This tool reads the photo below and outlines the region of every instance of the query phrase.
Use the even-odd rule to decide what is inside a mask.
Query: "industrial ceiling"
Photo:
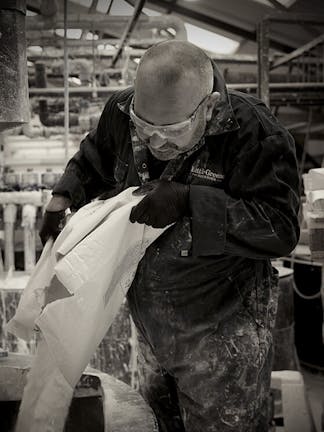
[[[256,93],[258,84],[258,95],[271,106],[287,127],[295,134],[300,148],[305,148],[305,134],[320,150],[324,138],[323,115],[324,89],[324,0],[126,0],[68,0],[66,4],[68,28],[78,32],[77,40],[69,41],[71,61],[79,56],[93,62],[92,70],[96,67],[100,74],[110,73],[110,86],[103,88],[102,96],[116,87],[111,85],[112,69],[121,70],[125,79],[126,64],[132,77],[125,85],[130,84],[136,69],[135,61],[139,59],[145,49],[161,38],[187,38],[187,24],[194,25],[213,33],[236,41],[236,50],[228,56],[219,56],[216,46],[211,48],[212,56],[220,62],[222,71],[229,86],[245,91]],[[30,88],[30,95],[39,95],[63,94],[63,87],[55,88],[56,73],[53,67],[57,58],[63,58],[64,1],[27,0],[28,15],[26,23],[28,45],[50,46],[52,50],[35,54],[28,51],[29,59],[34,63],[40,60],[50,62],[51,74],[48,89]],[[100,41],[107,41],[106,49],[98,54],[96,50]],[[70,76],[70,94],[80,92],[82,88],[73,88]],[[129,49],[127,56],[121,61],[123,47]],[[95,64],[95,56],[101,57],[101,65]],[[108,52],[108,43],[114,46],[112,53]],[[111,59],[105,63],[105,55]]]
[[[194,24],[207,30],[220,34],[238,41],[241,45],[237,52],[248,52],[255,49],[256,35],[256,26],[267,16],[280,13],[286,13],[302,15],[311,14],[315,16],[324,15],[324,5],[322,0],[190,0],[146,0],[145,7],[160,13],[178,16],[185,22]],[[323,28],[315,23],[306,25],[300,20],[299,25],[273,24],[270,39],[271,45],[274,49],[286,52],[307,42],[323,32]],[[74,0],[68,2],[68,11],[73,14],[94,13],[112,13],[120,15],[132,14],[136,0]],[[27,9],[40,14],[42,6],[42,0],[27,0]],[[59,11],[63,12],[63,1],[57,2]],[[141,15],[146,15],[145,8]],[[104,32],[109,35],[109,28]],[[247,43],[252,42],[252,47]],[[96,27],[96,21],[92,25]]]

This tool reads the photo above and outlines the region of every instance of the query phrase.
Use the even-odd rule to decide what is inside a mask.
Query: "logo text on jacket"
[[[225,179],[223,174],[213,172],[211,169],[208,168],[204,169],[206,168],[193,167],[191,171],[191,174],[196,177],[198,177],[202,179],[211,181],[216,182],[221,182]]]

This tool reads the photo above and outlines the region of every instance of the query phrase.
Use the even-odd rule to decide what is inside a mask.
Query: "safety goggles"
[[[147,122],[135,114],[134,109],[134,98],[131,103],[129,111],[131,119],[140,137],[150,137],[156,134],[162,137],[171,138],[176,138],[186,134],[192,130],[194,121],[195,121],[198,110],[205,101],[209,95],[207,95],[199,104],[195,110],[188,119],[181,122],[176,123],[167,125],[155,125]]]

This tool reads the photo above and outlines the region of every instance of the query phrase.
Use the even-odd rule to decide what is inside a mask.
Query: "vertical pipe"
[[[322,261],[321,270],[321,290],[320,290],[322,305],[323,314],[322,329],[322,342],[324,345],[324,264]]]
[[[4,169],[5,161],[4,154],[4,150],[5,140],[4,135],[0,130],[0,191],[4,189],[5,184],[4,181]]]
[[[95,51],[94,36],[94,32],[92,28],[92,64],[93,68],[92,75],[92,85],[93,89],[92,96],[95,100],[98,96],[98,94],[96,89],[97,85],[96,80],[96,72]]]
[[[113,4],[114,0],[110,0],[110,1],[106,14],[109,15]]]
[[[291,63],[289,63],[288,67],[288,71],[286,79],[286,82],[290,82],[293,80],[291,79],[292,77],[294,65],[292,61]]]
[[[309,140],[311,131],[312,121],[313,109],[310,105],[308,115],[308,119],[306,133],[304,138],[303,151],[301,158],[300,167],[300,176],[304,173],[304,169],[305,165],[307,150],[308,152]]]
[[[34,269],[36,261],[36,230],[35,232],[36,215],[37,209],[35,205],[29,204],[24,204],[22,211],[22,225],[24,232],[24,267],[26,272],[30,272]]]
[[[265,19],[259,23],[257,36],[258,40],[258,96],[268,107],[270,106],[269,83],[269,21]]]
[[[68,52],[67,39],[67,6],[68,0],[64,0],[64,139],[65,157],[66,163],[68,160],[68,151],[69,129],[69,85],[68,81],[69,73]]]
[[[145,4],[145,0],[137,0],[137,2],[134,7],[134,11],[132,16],[126,27],[122,36],[121,39],[119,47],[115,55],[112,59],[111,63],[111,67],[114,68],[117,62],[120,57],[127,42],[133,31],[138,19]]]
[[[30,120],[28,92],[26,41],[25,23],[26,7],[26,0],[0,0],[0,102],[0,131],[26,123]]]
[[[137,338],[136,329],[135,325],[131,316],[130,317],[131,335],[129,339],[129,343],[131,348],[130,353],[129,365],[131,373],[131,385],[132,389],[137,390],[139,386],[137,374],[138,369],[137,360],[137,350],[138,352],[137,343]]]
[[[305,57],[305,53],[303,53],[301,58],[302,60],[302,82],[306,82],[306,66]]]
[[[38,88],[46,88],[47,86],[46,68],[45,63],[37,61],[34,66],[35,66],[35,86]]]
[[[2,255],[2,250],[0,247],[0,275],[3,274],[4,269],[4,265]]]
[[[322,78],[321,73],[322,64],[323,66],[324,57],[321,56],[323,52],[322,50],[322,46],[320,45],[317,49],[317,55],[318,63],[317,65],[318,69],[317,74],[318,72],[317,81],[320,82],[321,82]],[[324,45],[323,46],[324,48]]]
[[[14,243],[14,225],[16,220],[17,210],[17,206],[14,204],[4,204],[4,229],[5,251],[5,271],[14,270],[15,268]]]
[[[315,78],[317,82],[320,82],[320,60],[321,62],[320,53],[320,45],[316,47],[315,52],[316,63],[315,66]]]
[[[324,82],[324,45],[323,43],[322,50],[322,57],[321,55],[322,61],[322,82]]]
[[[298,81],[301,82],[302,82],[302,76],[303,78],[302,70],[302,66],[301,57],[299,57],[298,60]]]

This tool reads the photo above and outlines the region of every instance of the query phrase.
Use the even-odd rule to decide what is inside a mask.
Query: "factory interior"
[[[324,96],[324,0],[0,0],[0,7],[0,350],[0,431],[13,431],[28,372],[38,341],[38,331],[29,341],[16,337],[7,330],[6,325],[15,315],[21,296],[30,280],[43,249],[39,234],[45,209],[51,197],[52,189],[60,178],[69,159],[76,153],[83,138],[96,127],[105,104],[115,92],[133,86],[138,65],[145,51],[157,43],[169,40],[186,40],[198,46],[219,66],[228,88],[257,97],[267,105],[272,113],[294,138],[301,186],[299,219],[301,231],[298,245],[289,255],[274,259],[272,263],[279,271],[279,297],[276,323],[273,331],[274,351],[269,402],[272,415],[269,432],[324,432]],[[141,432],[158,431],[154,414],[139,393],[136,333],[127,302],[123,302],[116,316],[75,388],[64,428],[66,432]]]

